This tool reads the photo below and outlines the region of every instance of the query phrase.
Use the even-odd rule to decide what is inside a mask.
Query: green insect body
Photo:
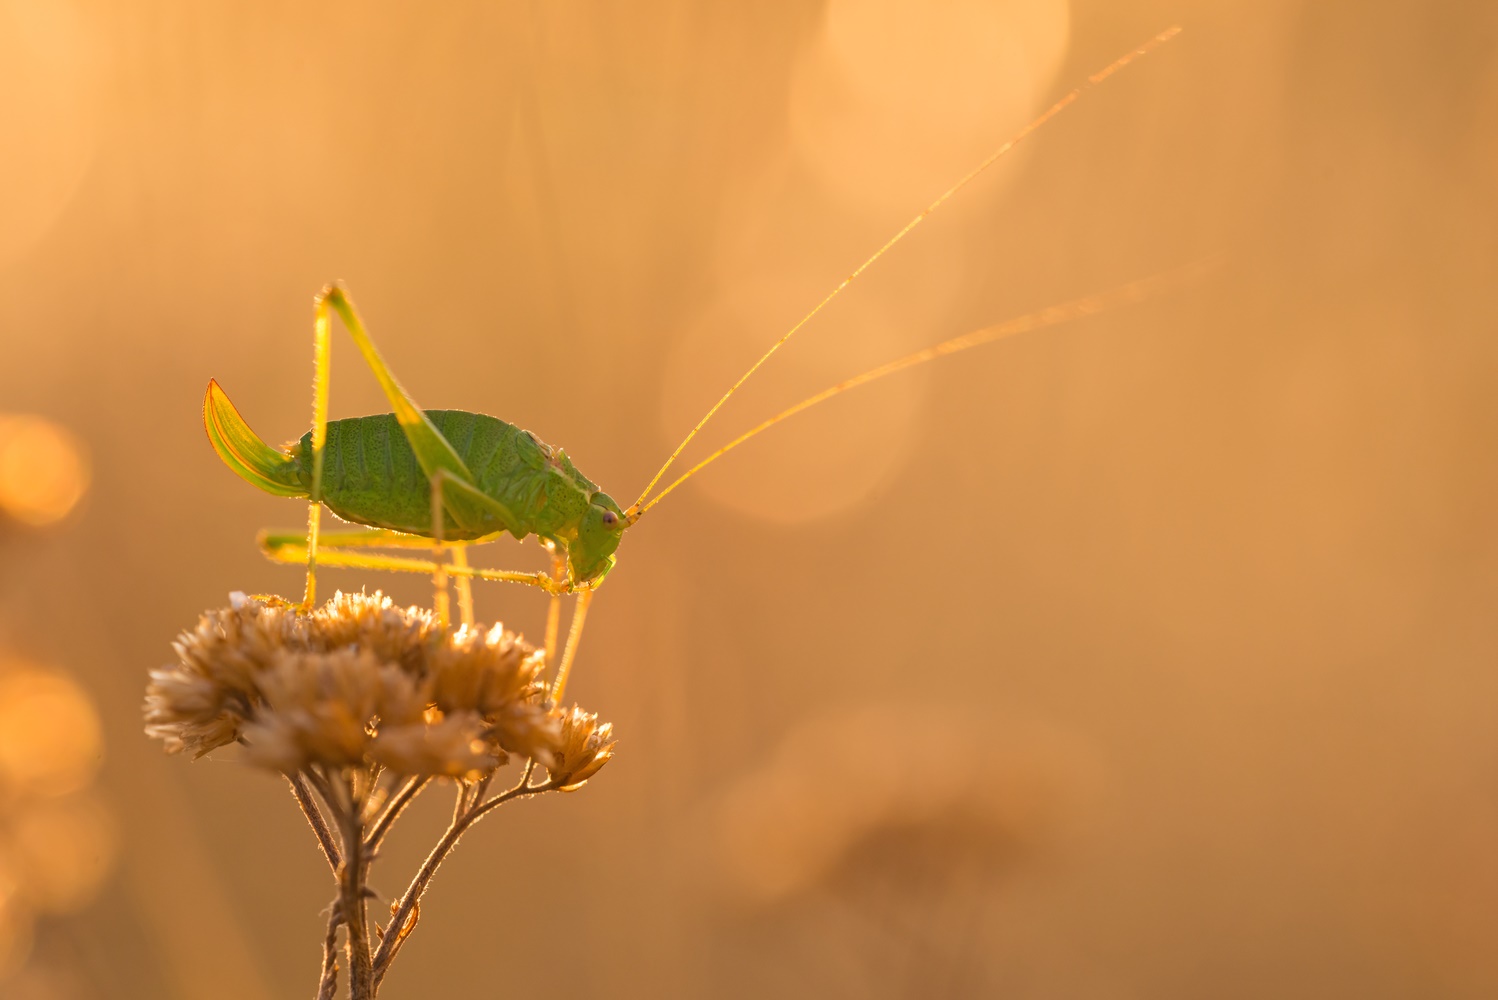
[[[464,542],[507,531],[519,540],[533,534],[566,552],[573,580],[597,584],[612,566],[626,520],[617,503],[575,467],[564,451],[546,444],[531,432],[492,416],[459,410],[427,410],[423,413],[471,475],[469,483],[492,503],[469,510],[443,504],[443,541]],[[388,413],[328,421],[320,499],[330,512],[347,521],[423,537],[434,538],[432,486],[396,414]],[[314,461],[312,431],[284,450],[273,449],[251,431],[215,383],[205,402],[205,421],[211,441],[225,462],[246,481],[278,496],[311,497]]]
[[[588,506],[600,501],[621,514],[613,500],[577,470],[565,453],[542,442],[532,433],[493,416],[458,410],[426,410],[426,414],[474,475],[474,485],[521,517],[520,539],[530,534],[570,544],[576,541]],[[427,537],[433,536],[430,485],[393,413],[330,421],[328,425],[322,503],[344,520]],[[468,541],[509,527],[485,512],[478,526],[460,526],[449,512],[444,514],[443,538],[454,541]],[[295,454],[302,481],[310,485],[312,461],[311,431],[301,438]]]

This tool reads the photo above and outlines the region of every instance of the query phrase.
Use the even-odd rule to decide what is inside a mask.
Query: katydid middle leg
[[[434,612],[443,626],[448,625],[449,609],[447,585],[448,579],[447,567],[443,565],[442,558],[445,549],[450,555],[452,569],[468,568],[466,541],[443,544],[445,514],[442,488],[447,473],[440,471],[432,480],[431,502],[434,548],[434,562],[439,568],[433,573],[434,593]],[[471,628],[474,624],[474,608],[470,576],[455,574],[454,582],[458,597],[460,623]]]
[[[453,577],[454,588],[457,594],[461,623],[471,629],[475,623],[471,577],[454,572]],[[462,542],[451,545],[451,565],[454,570],[468,568],[467,551],[468,543]]]

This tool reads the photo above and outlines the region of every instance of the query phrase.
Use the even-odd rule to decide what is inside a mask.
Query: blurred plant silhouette
[[[854,954],[840,986],[852,995],[909,996],[987,994],[992,988],[981,945],[985,913],[999,881],[1065,836],[1090,796],[1094,767],[1091,753],[1075,740],[1048,728],[950,705],[877,704],[816,713],[791,731],[764,764],[726,788],[712,816],[712,866],[740,919],[767,918],[784,928],[849,924],[845,942]]]

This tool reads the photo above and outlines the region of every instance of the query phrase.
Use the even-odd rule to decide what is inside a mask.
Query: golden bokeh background
[[[923,205],[1064,89],[1172,23],[1186,32],[1054,122],[877,264],[728,406],[704,446],[861,367],[1025,311],[1220,253],[1213,276],[1144,304],[946,360],[838,400],[743,447],[632,529],[593,611],[571,692],[617,726],[618,756],[581,794],[522,803],[471,833],[438,877],[384,995],[611,997],[1488,997],[1498,993],[1498,544],[1498,392],[1498,10],[1476,0],[948,0],[942,3],[472,3],[0,0],[0,953],[0,997],[267,999],[311,993],[331,885],[283,783],[228,760],[169,759],[141,735],[141,691],[177,632],[232,591],[297,593],[299,573],[259,558],[254,530],[301,523],[302,506],[255,492],[218,463],[200,429],[200,393],[213,375],[268,440],[300,436],[309,414],[311,296],[327,279],[344,278],[393,366],[422,404],[488,411],[534,430],[626,503],[725,383]],[[396,893],[446,818],[438,791],[393,836],[374,883]],[[334,347],[334,415],[386,408],[343,338]],[[539,634],[543,599],[494,586],[479,592],[479,614]],[[426,581],[337,571],[332,582],[427,601]],[[497,545],[485,560],[540,566],[535,546]]]

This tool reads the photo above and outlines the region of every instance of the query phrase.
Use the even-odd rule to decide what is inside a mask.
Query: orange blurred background
[[[0,823],[0,996],[36,1000],[155,997],[255,1000],[311,993],[331,885],[283,783],[231,761],[169,759],[141,735],[141,691],[175,635],[232,591],[299,593],[300,574],[257,555],[255,529],[300,524],[303,506],[255,492],[220,465],[201,431],[200,393],[213,375],[269,441],[300,436],[310,415],[311,296],[327,279],[344,278],[393,367],[422,404],[486,411],[531,428],[626,504],[697,416],[756,355],[926,202],[1063,90],[1173,22],[1187,31],[1047,127],[879,262],[726,408],[694,454],[826,383],[910,350],[1025,311],[1220,252],[1213,277],[1147,303],[937,363],[842,398],[743,447],[634,527],[594,608],[570,692],[617,726],[618,756],[581,794],[518,804],[468,836],[436,880],[385,996],[1470,997],[1498,994],[1498,655],[1494,365],[1498,362],[1498,13],[1491,4],[1331,0],[951,0],[945,3],[197,3],[186,0],[0,0],[0,413],[44,427],[0,535],[0,756]],[[69,833],[28,841],[76,877],[63,896],[29,895],[6,850],[45,802],[13,790],[37,759],[68,761]],[[446,794],[434,791],[394,835],[373,882],[395,894],[445,821]],[[334,347],[334,416],[387,408],[344,338]],[[479,615],[540,634],[542,598],[494,585],[479,592]],[[426,603],[427,581],[342,571],[332,581]],[[537,547],[499,544],[488,564],[541,566]]]

